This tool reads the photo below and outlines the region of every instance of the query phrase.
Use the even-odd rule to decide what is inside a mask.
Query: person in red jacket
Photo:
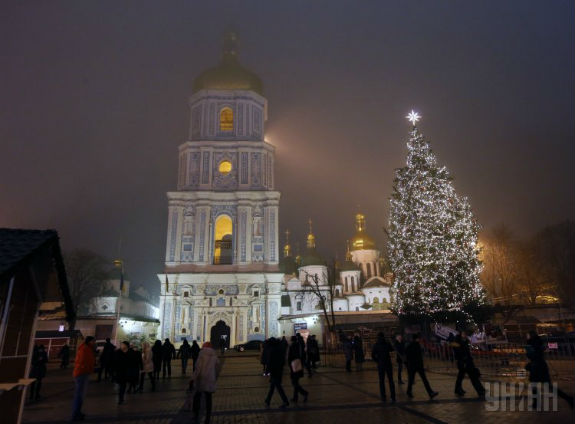
[[[81,411],[82,405],[85,397],[90,374],[94,372],[95,360],[95,342],[94,337],[88,336],[78,348],[76,356],[73,374],[75,382],[75,386],[73,406],[72,421],[79,421],[83,420],[85,416]]]

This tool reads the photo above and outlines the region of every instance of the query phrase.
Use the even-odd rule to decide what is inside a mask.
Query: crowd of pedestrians
[[[186,375],[188,362],[192,359],[192,367],[195,372],[200,355],[200,348],[195,340],[191,345],[185,340],[183,344],[184,348],[177,353],[174,345],[167,338],[163,343],[157,339],[152,347],[149,342],[143,342],[140,349],[138,345],[123,340],[117,348],[108,338],[102,348],[98,357],[96,350],[94,337],[89,336],[78,347],[74,364],[74,373],[75,387],[72,417],[72,421],[83,421],[82,405],[86,394],[89,377],[92,373],[97,373],[97,382],[108,381],[114,383],[117,389],[117,405],[124,405],[126,393],[130,394],[143,393],[146,379],[149,381],[151,393],[157,390],[157,383],[162,373],[162,379],[171,378],[171,361],[177,357],[182,359],[182,375]],[[38,346],[34,351],[30,376],[36,379],[30,392],[31,399],[38,399],[42,380],[46,372],[47,357],[42,346]],[[58,355],[62,360],[61,368],[65,368],[69,362],[69,346],[65,346]]]
[[[75,387],[73,399],[72,421],[84,420],[82,409],[91,373],[97,372],[97,381],[111,381],[117,385],[117,405],[124,405],[126,393],[142,393],[147,378],[152,392],[156,391],[161,372],[163,379],[172,377],[171,361],[177,358],[181,359],[181,372],[184,377],[188,372],[190,358],[192,371],[188,387],[188,406],[197,421],[203,398],[205,406],[205,422],[210,423],[212,408],[212,398],[221,366],[218,355],[209,342],[205,342],[202,347],[194,340],[191,344],[183,340],[178,351],[168,338],[163,343],[157,339],[152,347],[147,341],[140,346],[124,341],[117,347],[107,338],[97,359],[94,338],[89,336],[77,348],[73,373]],[[289,338],[270,338],[262,343],[260,359],[263,375],[269,378],[269,390],[263,402],[268,408],[276,391],[281,399],[280,408],[287,408],[291,403],[307,402],[310,394],[300,382],[306,373],[311,379],[320,361],[320,351],[315,334],[305,338],[299,333]],[[389,341],[383,333],[378,333],[376,341],[367,352],[375,363],[379,380],[379,393],[382,401],[386,402],[389,394],[392,403],[396,401],[396,383],[403,386],[403,369],[407,369],[407,397],[413,398],[413,387],[416,377],[420,379],[430,399],[435,398],[439,393],[433,390],[425,372],[424,353],[419,334],[410,334],[407,344],[402,334],[397,334]],[[486,393],[480,378],[481,374],[474,361],[469,337],[464,330],[455,335],[451,335],[445,345],[451,350],[457,369],[454,387],[455,395],[464,397],[463,382],[466,376],[479,397],[484,397]],[[531,383],[551,384],[550,372],[544,356],[545,344],[533,330],[528,336],[526,345],[527,369]],[[359,333],[349,336],[340,331],[339,341],[345,360],[345,370],[351,373],[354,360],[356,372],[362,372],[366,356],[364,342]],[[48,355],[43,345],[34,346],[31,360],[30,377],[36,379],[29,389],[29,400],[39,400],[42,381],[47,372]],[[66,345],[59,350],[60,368],[65,369],[70,362],[70,347]],[[286,367],[290,377],[293,394],[289,400],[284,390],[282,380]],[[557,394],[573,406],[573,398],[558,389]],[[394,377],[392,353],[395,353],[395,363],[397,367],[397,381]],[[533,408],[537,408],[536,396],[532,396]],[[542,387],[532,386],[533,395]]]

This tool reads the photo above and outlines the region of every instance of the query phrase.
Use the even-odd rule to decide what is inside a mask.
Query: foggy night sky
[[[265,138],[276,146],[276,188],[282,192],[280,207],[280,234],[289,227],[293,243],[304,249],[308,217],[312,217],[319,250],[327,257],[344,257],[345,240],[354,234],[353,219],[359,204],[366,215],[368,232],[382,244],[395,168],[404,166],[409,125],[404,116],[414,107],[423,117],[419,125],[443,165],[449,168],[459,194],[468,196],[479,222],[487,229],[504,222],[521,237],[574,215],[574,83],[573,2],[569,0],[533,1],[267,1],[199,2],[189,1],[18,1],[0,5],[0,227],[57,228],[64,251],[84,246],[114,259],[119,239],[129,278],[159,293],[157,273],[163,270],[167,220],[167,191],[176,190],[178,145],[186,140],[189,122],[188,98],[196,75],[219,62],[223,31],[231,25],[240,33],[240,62],[262,78],[269,111]]]

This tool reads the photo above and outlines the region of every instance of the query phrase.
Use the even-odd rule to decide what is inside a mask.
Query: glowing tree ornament
[[[421,116],[416,112],[412,110],[406,117],[412,124],[414,126],[416,126],[417,122],[421,119]]]
[[[406,117],[413,125],[408,144],[407,166],[397,170],[390,201],[389,242],[390,265],[394,274],[395,309],[398,314],[419,317],[423,316],[437,321],[460,320],[473,321],[473,314],[485,301],[485,295],[479,280],[481,264],[478,258],[477,235],[479,227],[473,216],[467,199],[458,197],[447,169],[437,165],[435,156],[416,125],[421,116],[413,111]]]

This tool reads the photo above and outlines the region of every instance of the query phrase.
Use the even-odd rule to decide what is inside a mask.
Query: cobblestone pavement
[[[353,424],[359,420],[363,423],[485,423],[542,423],[549,424],[574,422],[573,410],[562,400],[558,400],[558,412],[512,411],[487,411],[489,403],[475,398],[470,383],[466,380],[463,387],[469,392],[465,398],[458,398],[453,395],[453,376],[430,372],[428,376],[433,388],[441,393],[435,400],[429,401],[420,382],[416,382],[414,389],[415,398],[411,400],[405,396],[405,385],[399,387],[397,404],[383,403],[379,400],[377,375],[371,363],[363,371],[347,373],[339,368],[320,368],[312,378],[304,377],[300,383],[311,392],[307,404],[293,404],[286,410],[279,409],[280,399],[275,393],[270,409],[266,408],[263,401],[268,389],[268,379],[261,375],[261,368],[256,357],[242,354],[226,357],[214,399],[212,423],[259,423],[304,424],[308,423]],[[127,402],[119,407],[116,403],[115,388],[110,382],[90,382],[84,410],[87,423],[173,423],[180,424],[192,422],[190,413],[183,409],[186,397],[187,378],[180,376],[180,368],[175,365],[172,379],[160,380],[157,393],[149,393],[149,383],[142,394],[127,395]],[[23,423],[42,423],[49,424],[65,422],[69,419],[73,389],[71,370],[50,370],[44,382],[43,399],[26,405]],[[290,381],[287,375],[283,378],[286,394],[291,397]],[[572,380],[561,384],[563,389],[573,394]]]

